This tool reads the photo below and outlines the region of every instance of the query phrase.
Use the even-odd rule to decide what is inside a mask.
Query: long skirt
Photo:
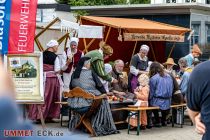
[[[59,81],[57,77],[47,77],[46,79],[45,86],[44,99],[44,103],[45,104],[41,105],[41,109],[43,114],[43,118],[45,119],[48,118],[50,119],[55,118],[59,118],[60,114],[60,106],[59,104],[55,104],[56,101],[57,103],[60,99],[60,85]],[[30,105],[28,115],[29,119],[34,120],[40,119],[41,118],[39,113],[38,108],[39,105]]]
[[[111,110],[108,101],[105,99],[103,99],[101,104],[98,110],[95,115],[92,116],[91,121],[92,126],[94,131],[96,135],[97,136],[101,136],[113,134],[119,133],[119,131],[117,130],[115,125],[113,119],[111,112]],[[69,124],[69,128],[70,130],[75,127],[78,123],[80,119],[78,114],[75,114],[74,116],[73,114]]]

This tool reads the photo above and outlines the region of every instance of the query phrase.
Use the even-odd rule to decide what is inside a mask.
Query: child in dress
[[[135,94],[138,101],[136,102],[135,106],[139,106],[144,107],[148,106],[149,89],[149,77],[145,74],[141,74],[138,79],[139,85],[134,91]],[[147,121],[147,116],[146,111],[141,111],[140,114],[140,119],[141,129],[146,129]],[[137,118],[136,116],[132,116],[130,120],[130,125],[134,127],[137,127]]]

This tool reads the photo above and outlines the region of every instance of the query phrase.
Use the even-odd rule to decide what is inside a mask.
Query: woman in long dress
[[[131,63],[129,76],[128,80],[128,84],[130,92],[134,93],[134,90],[137,88],[138,84],[138,76],[142,74],[147,74],[148,72],[146,71],[149,65],[148,57],[147,57],[149,50],[149,46],[145,45],[141,45],[141,47],[139,51],[139,53],[138,53],[131,58]]]
[[[86,57],[82,57],[84,58],[81,58],[77,66],[75,71],[72,76],[71,87],[71,88],[78,87],[82,88],[83,89],[87,92],[96,96],[98,96],[106,92],[98,77],[94,72],[90,70],[90,58]],[[91,121],[92,126],[96,135],[97,136],[108,135],[118,133],[112,117],[111,110],[107,99],[102,99],[102,103],[101,104],[96,112],[96,114],[92,116]],[[91,106],[92,100],[88,100],[81,98],[69,98],[68,101],[70,107],[74,109],[79,109],[83,111],[81,113],[88,111],[89,107]],[[71,129],[75,127],[79,120],[79,115],[75,114],[76,115],[72,115],[69,125],[70,130]]]
[[[43,117],[46,123],[47,122],[53,122],[52,118],[56,118],[58,119],[60,115],[60,108],[59,104],[56,104],[54,103],[60,101],[60,84],[61,80],[59,80],[60,66],[59,59],[57,55],[55,53],[57,52],[58,48],[58,43],[56,40],[52,40],[47,43],[47,48],[43,53],[43,69],[45,74],[44,91],[44,103],[42,106],[41,104],[41,109],[43,113]],[[38,106],[40,106],[40,105],[30,105],[28,115],[29,119],[36,121],[36,123],[40,123],[41,116],[40,115]]]

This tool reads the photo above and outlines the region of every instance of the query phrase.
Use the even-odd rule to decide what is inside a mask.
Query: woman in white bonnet
[[[132,57],[131,62],[130,68],[129,81],[129,88],[130,92],[134,92],[134,88],[135,90],[138,84],[138,75],[143,74],[147,74],[148,72],[146,71],[148,66],[148,57],[147,57],[149,50],[149,46],[148,46],[144,44],[145,45],[141,45],[141,47],[138,53]]]
[[[60,83],[57,74],[59,74],[61,69],[60,66],[59,59],[56,53],[58,49],[58,43],[56,40],[52,40],[47,43],[47,48],[43,53],[43,66],[44,72],[46,76],[45,82],[44,93],[44,98],[45,104],[43,104],[41,108],[43,112],[43,116],[45,120],[45,122],[52,122],[52,119],[55,118],[59,118],[60,114],[60,108],[59,104],[56,104],[54,103],[60,101]],[[35,122],[40,123],[40,117],[38,109],[38,105],[32,105],[29,107],[29,111],[28,116],[31,120],[37,121]]]

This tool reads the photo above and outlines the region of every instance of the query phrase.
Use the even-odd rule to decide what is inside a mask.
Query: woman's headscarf
[[[90,57],[84,57],[80,58],[80,59],[78,63],[74,72],[73,79],[79,78],[80,76],[81,70],[82,72],[82,67],[84,66],[85,62],[91,59]]]
[[[106,73],[110,73],[112,71],[112,67],[109,63],[105,63],[107,64],[104,64],[105,70]]]
[[[47,49],[55,46],[58,46],[60,44],[55,40],[50,40],[47,44]]]

